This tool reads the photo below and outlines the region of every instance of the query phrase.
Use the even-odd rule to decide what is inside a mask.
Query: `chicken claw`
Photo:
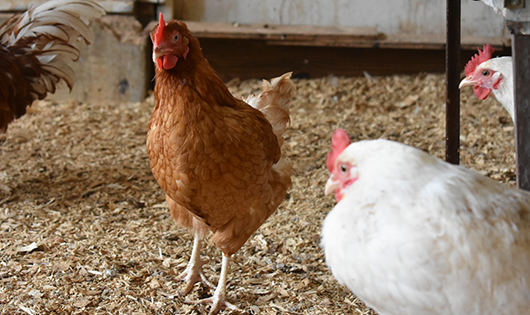
[[[176,279],[186,282],[186,286],[183,291],[181,295],[186,295],[191,292],[195,283],[201,281],[208,286],[213,288],[215,287],[205,276],[203,272],[202,267],[206,261],[200,260],[201,240],[198,236],[195,236],[194,241],[192,252],[190,259],[186,268]]]
[[[211,305],[211,309],[210,310],[209,315],[213,315],[218,314],[219,311],[222,310],[226,309],[234,311],[241,313],[243,313],[243,310],[242,310],[233,304],[227,302],[225,298],[222,298],[214,296],[211,297],[195,301],[185,300],[184,303],[191,304],[207,304]]]
[[[230,261],[230,257],[223,254],[222,265],[221,272],[218,284],[213,296],[211,297],[195,301],[191,301],[187,300],[183,302],[190,304],[210,304],[211,308],[209,314],[209,315],[213,315],[217,314],[220,310],[227,309],[232,310],[238,312],[243,312],[240,308],[226,301],[226,286],[228,271],[228,266]]]

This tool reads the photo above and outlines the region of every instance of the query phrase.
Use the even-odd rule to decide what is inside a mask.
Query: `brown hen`
[[[153,174],[165,193],[172,216],[180,226],[190,229],[195,235],[194,245],[189,264],[180,277],[188,283],[183,293],[188,294],[195,283],[203,278],[200,255],[201,241],[211,230],[213,234],[211,241],[223,252],[222,267],[218,285],[212,297],[198,302],[213,304],[209,314],[214,314],[223,308],[238,309],[225,300],[228,265],[231,257],[279,206],[291,184],[291,164],[282,154],[283,134],[289,121],[288,105],[294,93],[295,89],[288,73],[269,82],[264,81],[262,94],[251,96],[245,101],[234,98],[203,56],[199,42],[190,32],[184,22],[172,21],[166,24],[160,14],[160,23],[150,33],[154,45],[153,60],[156,65],[155,107],[150,120],[147,141],[147,147]]]

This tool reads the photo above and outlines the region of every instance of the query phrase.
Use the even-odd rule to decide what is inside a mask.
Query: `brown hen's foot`
[[[226,301],[224,297],[222,298],[217,297],[214,295],[213,297],[207,298],[195,301],[191,301],[187,300],[183,302],[190,304],[207,304],[211,305],[211,309],[210,310],[209,315],[213,315],[218,314],[219,311],[227,309],[241,313],[243,313],[243,310],[242,310],[236,306]]]
[[[190,259],[186,268],[177,278],[178,280],[182,280],[186,282],[186,286],[181,294],[186,295],[192,290],[195,283],[201,281],[207,285],[213,288],[214,286],[205,276],[202,270],[202,267],[206,261],[200,260],[201,240],[199,237],[195,236],[194,241],[192,253]]]
[[[223,254],[222,265],[221,272],[218,285],[212,297],[195,301],[185,301],[185,303],[192,304],[198,304],[196,303],[204,304],[208,304],[212,305],[210,310],[209,315],[213,315],[217,314],[220,310],[227,309],[239,312],[244,312],[236,306],[226,301],[226,286],[228,271],[228,266],[230,261],[230,257]]]

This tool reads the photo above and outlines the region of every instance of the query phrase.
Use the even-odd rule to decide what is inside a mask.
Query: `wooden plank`
[[[527,88],[530,81],[530,35],[513,34],[513,56],[514,82],[515,124],[516,130],[515,134],[516,152],[517,186],[522,189],[526,190],[530,190],[530,128],[528,124],[530,120],[530,89]]]
[[[189,28],[196,37],[201,38],[251,39],[257,39],[271,41],[290,42],[307,45],[324,46],[329,46],[329,43],[349,42],[363,40],[375,40],[378,36],[376,29],[372,27],[346,27],[334,26],[286,25],[250,24],[235,24],[185,21]]]
[[[385,48],[416,49],[445,49],[446,40],[445,34],[429,35],[403,34],[394,34],[390,35],[378,34],[376,29],[372,27],[347,27],[325,26],[285,25],[243,24],[213,23],[207,22],[185,21],[192,33],[198,38],[237,39],[250,39],[263,40],[270,45],[328,46],[333,47]],[[497,37],[462,36],[462,49],[473,50],[487,43],[497,49],[502,49],[511,45],[511,38]]]
[[[460,0],[446,0],[446,45],[445,49],[446,55],[446,115],[445,119],[446,125],[446,153],[445,157],[446,161],[452,164],[459,164],[460,160],[460,92],[459,87],[461,68],[460,68],[461,42],[461,4]]]
[[[200,38],[203,55],[224,81],[234,78],[248,79],[255,78],[261,79],[274,77],[289,71],[293,72],[294,76],[298,78],[316,78],[330,75],[343,76],[362,76],[366,72],[372,75],[410,74],[422,72],[434,72],[443,73],[444,69],[445,54],[444,50],[421,50],[360,48],[342,47],[269,45],[262,40]],[[461,61],[462,67],[467,61],[476,51],[464,54]]]
[[[243,79],[258,78],[270,78],[288,71],[293,71],[296,78],[315,78],[329,75],[346,76],[362,76],[366,72],[372,75],[412,74],[423,72],[434,72],[443,73],[445,69],[445,51],[441,49],[413,49],[341,47],[286,45],[271,45],[262,40],[231,39],[199,38],[203,53],[213,67],[220,75],[222,79],[226,81],[236,77]],[[463,70],[466,63],[476,52],[476,47],[471,50],[464,50],[461,54],[459,69]],[[509,49],[496,51],[501,55],[511,54]]]
[[[445,34],[430,35],[398,34],[386,35],[377,33],[376,29],[371,27],[351,27],[286,25],[242,24],[217,23],[188,21],[184,21],[194,36],[200,39],[238,39],[259,40],[269,45],[292,46],[310,46],[368,48],[435,50],[444,50],[446,43]],[[461,46],[463,50],[475,50],[485,44],[489,44],[497,50],[502,50],[507,47],[511,47],[511,39],[503,37],[462,36]],[[145,28],[151,30],[158,22],[152,22]]]
[[[348,39],[344,39],[337,41],[330,39],[321,40],[317,46],[310,42],[282,41],[266,41],[271,45],[291,45],[314,46],[348,47],[367,48],[409,49],[429,49],[442,50],[446,48],[445,35],[421,35],[399,34],[394,34],[387,37],[382,34],[380,34],[378,39],[367,40],[355,38]],[[465,50],[475,50],[485,44],[489,44],[497,50],[511,46],[511,39],[502,37],[492,37],[462,36],[461,48]]]
[[[293,46],[269,45],[260,40],[218,39],[205,38],[200,40],[203,53],[213,67],[225,81],[235,77],[244,79],[251,78],[269,78],[292,70],[295,77],[321,77],[333,74],[339,76],[362,76],[365,71],[373,75],[399,74],[426,72],[444,72],[445,51],[441,50],[419,50],[363,48],[311,46]],[[468,59],[463,59],[461,64],[465,64]],[[464,56],[469,58],[471,54]]]
[[[378,47],[383,48],[423,49],[445,49],[446,41],[446,34],[423,35],[403,34],[393,34],[380,41]],[[502,49],[511,45],[511,41],[509,38],[501,37],[491,37],[469,36],[461,36],[461,48],[465,50],[475,50],[485,44],[489,44],[497,49]]]

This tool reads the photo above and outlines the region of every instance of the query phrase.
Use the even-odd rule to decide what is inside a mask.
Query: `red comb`
[[[160,12],[159,17],[159,25],[157,29],[157,31],[155,35],[155,46],[158,46],[161,41],[162,41],[163,35],[166,25],[165,21],[164,21],[162,12]]]
[[[350,139],[348,134],[345,130],[341,129],[336,129],[333,134],[332,137],[331,151],[328,154],[326,164],[329,171],[333,173],[334,165],[335,161],[338,156],[350,143]]]
[[[465,72],[466,76],[470,76],[475,70],[477,66],[486,61],[490,59],[491,59],[494,48],[487,44],[483,46],[483,51],[481,51],[479,47],[478,50],[478,54],[475,54],[471,59],[466,65],[465,68]]]

